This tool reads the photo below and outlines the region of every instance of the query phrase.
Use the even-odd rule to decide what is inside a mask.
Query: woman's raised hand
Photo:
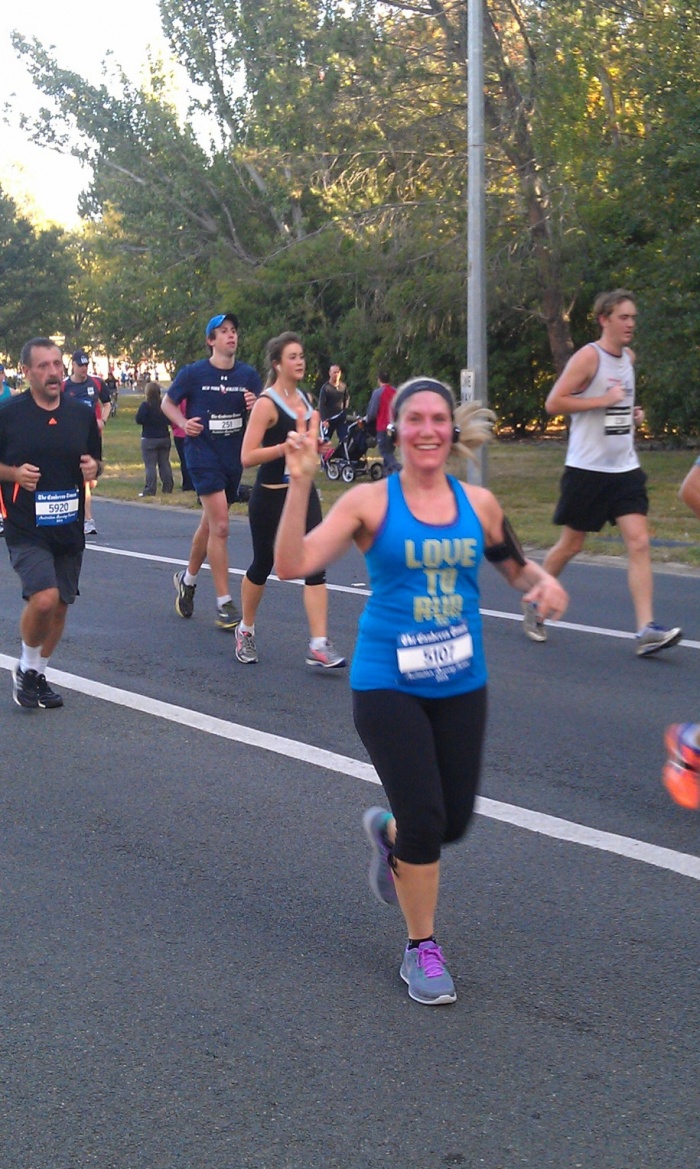
[[[319,413],[315,410],[308,421],[302,418],[297,418],[296,431],[289,431],[284,446],[284,450],[287,473],[291,479],[313,479],[319,464],[318,444],[319,434]]]

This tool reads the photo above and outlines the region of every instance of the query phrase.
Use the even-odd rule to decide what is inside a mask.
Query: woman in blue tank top
[[[559,583],[534,562],[525,558],[496,498],[488,490],[459,481],[446,473],[446,463],[453,449],[468,456],[488,438],[493,415],[474,403],[456,408],[450,388],[433,379],[415,378],[401,386],[394,402],[394,420],[403,466],[401,473],[381,482],[358,485],[340,499],[320,526],[304,535],[306,506],[317,463],[318,419],[300,423],[284,443],[290,484],[277,538],[275,560],[279,576],[289,579],[319,571],[355,543],[366,556],[373,592],[362,616],[351,672],[354,722],[385,789],[392,812],[370,807],[363,820],[372,848],[369,884],[380,902],[400,905],[409,935],[400,970],[412,999],[431,1006],[456,1001],[454,985],[434,933],[442,846],[463,837],[472,814],[478,783],[486,716],[486,675],[479,608],[478,569],[483,555],[545,616],[560,617],[569,599]]]

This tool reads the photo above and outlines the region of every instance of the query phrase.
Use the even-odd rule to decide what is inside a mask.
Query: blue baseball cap
[[[205,339],[209,339],[210,335],[228,319],[238,331],[239,323],[237,316],[232,312],[225,312],[227,313],[218,314],[211,318],[206,326]]]

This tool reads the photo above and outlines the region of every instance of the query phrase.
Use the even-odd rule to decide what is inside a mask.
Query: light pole
[[[472,383],[470,397],[488,405],[487,370],[485,232],[485,183],[483,21],[483,0],[468,0],[468,186],[467,190],[468,212],[467,245],[468,278],[467,283],[467,361],[470,377],[463,380],[462,391],[463,401],[468,395],[468,383]],[[485,484],[487,477],[487,461],[485,448],[481,448],[479,464],[469,463],[469,481]]]

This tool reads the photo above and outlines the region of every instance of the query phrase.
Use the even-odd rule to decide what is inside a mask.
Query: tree
[[[22,344],[35,335],[59,335],[66,332],[69,316],[68,284],[73,263],[68,253],[65,234],[58,228],[36,230],[28,218],[20,212],[15,202],[0,189],[0,351],[6,359],[18,360]]]

